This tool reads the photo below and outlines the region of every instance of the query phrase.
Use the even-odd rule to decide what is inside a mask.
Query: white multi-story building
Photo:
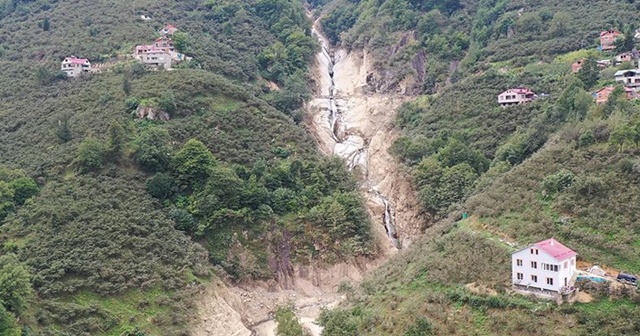
[[[521,104],[530,102],[537,98],[537,95],[532,91],[528,89],[524,88],[514,88],[501,93],[498,97],[498,104],[504,107],[508,106]]]
[[[514,286],[521,289],[529,289],[549,291],[558,293],[562,291],[563,287],[571,286],[572,277],[576,269],[576,254],[577,253],[552,238],[531,245],[512,254],[512,281]]]
[[[68,77],[75,77],[79,76],[84,73],[89,73],[91,70],[91,65],[88,59],[78,58],[72,56],[64,59],[61,64],[61,71],[65,72]]]

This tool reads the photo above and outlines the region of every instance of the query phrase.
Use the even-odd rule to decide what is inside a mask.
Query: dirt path
[[[309,118],[307,125],[317,141],[320,151],[327,155],[336,155],[345,159],[347,165],[361,180],[361,191],[372,220],[372,228],[379,250],[378,258],[374,260],[361,260],[335,265],[329,268],[318,268],[311,266],[296,266],[293,278],[293,288],[285,288],[274,282],[259,282],[229,289],[230,296],[211,296],[202,300],[225,301],[209,303],[205,307],[233,307],[239,314],[225,313],[227,317],[238,320],[222,324],[214,324],[206,313],[216,311],[211,308],[200,313],[198,329],[208,329],[210,333],[196,333],[196,335],[227,335],[227,325],[235,326],[239,320],[256,336],[272,336],[276,334],[276,325],[272,314],[278,306],[287,303],[294,305],[296,316],[311,336],[320,336],[322,329],[316,322],[322,308],[332,309],[344,299],[338,292],[339,285],[346,282],[355,287],[365,274],[376,268],[394,254],[410,245],[413,238],[420,234],[423,220],[418,213],[419,207],[409,183],[409,177],[399,169],[400,165],[387,151],[398,135],[393,126],[396,110],[407,97],[399,95],[369,93],[366,81],[367,74],[371,71],[367,54],[360,51],[331,50],[326,38],[322,36],[317,19],[312,30],[323,47],[317,58],[313,71],[318,87],[315,97],[307,106]]]

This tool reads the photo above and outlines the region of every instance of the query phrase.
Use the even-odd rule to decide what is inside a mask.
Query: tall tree
[[[578,74],[578,78],[584,83],[586,89],[593,87],[599,78],[599,70],[596,59],[592,56],[589,56],[584,62]]]
[[[203,185],[209,177],[212,172],[213,167],[216,165],[216,159],[208,149],[201,141],[194,139],[190,139],[176,154],[173,161],[175,170],[178,175],[179,180],[184,184],[192,187],[198,185]]]

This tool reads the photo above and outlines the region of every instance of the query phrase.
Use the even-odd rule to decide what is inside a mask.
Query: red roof
[[[526,88],[516,88],[507,90],[513,93],[520,94],[529,94],[529,93],[533,94],[534,92]]]
[[[161,37],[155,40],[154,42],[159,42],[157,41],[165,40],[169,42],[171,42],[171,38],[164,36],[162,37]]]
[[[572,257],[578,255],[574,251],[565,246],[556,240],[552,238],[545,240],[534,244],[536,247],[544,251],[558,261],[561,261]]]
[[[88,62],[89,62],[88,59],[81,58],[69,57],[65,59],[70,63],[77,64],[84,64]]]
[[[611,30],[607,31],[602,31],[600,34],[600,36],[611,35],[621,35],[621,33],[615,30]]]

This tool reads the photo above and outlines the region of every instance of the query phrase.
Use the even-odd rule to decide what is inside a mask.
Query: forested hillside
[[[352,256],[376,253],[370,238],[369,222],[353,179],[339,161],[319,157],[311,139],[300,125],[302,104],[308,97],[306,72],[317,47],[301,2],[292,0],[224,1],[8,1],[0,5],[0,81],[2,85],[0,108],[0,168],[0,239],[0,334],[9,335],[187,335],[194,285],[210,281],[214,273],[235,282],[248,279],[275,279],[290,272],[293,263],[333,263]],[[137,44],[149,43],[159,36],[158,31],[167,22],[179,28],[183,52],[193,58],[169,71],[150,71],[129,56]],[[60,61],[71,55],[87,58],[106,70],[69,80],[60,70]],[[153,110],[170,118],[165,122],[139,118],[140,111]]]
[[[335,43],[346,48],[362,48],[375,59],[376,69],[368,77],[371,90],[404,94],[422,94],[400,107],[396,124],[403,131],[390,150],[410,171],[423,211],[437,220],[413,248],[387,263],[359,287],[342,307],[324,314],[325,335],[442,335],[631,334],[640,333],[640,326],[632,316],[638,314],[636,290],[583,287],[594,301],[560,306],[519,296],[511,292],[511,253],[533,242],[554,237],[578,252],[579,265],[603,265],[610,270],[640,274],[636,204],[640,194],[636,187],[638,152],[638,100],[628,100],[622,87],[613,80],[615,71],[634,68],[636,64],[613,62],[616,55],[634,49],[637,5],[626,1],[329,1],[322,4],[326,14],[322,24]],[[518,86],[533,90],[539,98],[530,103],[506,107],[498,106],[499,93]],[[624,33],[611,52],[598,51],[600,31],[616,29]],[[596,105],[594,92],[610,84],[616,88],[604,104]],[[571,64],[579,59],[589,64],[573,74]],[[613,67],[596,67],[596,60],[612,60]]]

